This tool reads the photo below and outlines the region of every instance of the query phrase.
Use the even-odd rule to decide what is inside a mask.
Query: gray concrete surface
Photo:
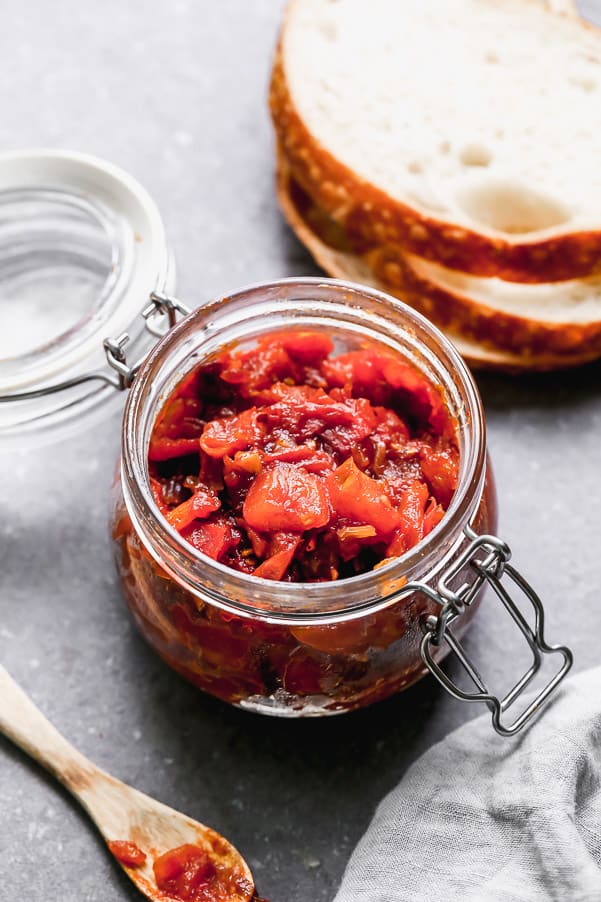
[[[476,711],[449,699],[430,680],[368,711],[322,722],[280,722],[236,711],[196,692],[161,664],[132,628],[115,583],[107,534],[108,497],[118,446],[117,415],[72,442],[42,449],[29,439],[18,454],[3,456],[0,471],[0,659],[65,735],[101,766],[144,791],[224,832],[248,858],[262,892],[273,902],[325,902],[332,898],[348,857],[382,795],[397,782],[414,757]],[[179,264],[179,295],[189,303],[255,280],[315,272],[310,260],[281,222],[272,191],[272,139],[264,102],[269,64],[281,6],[280,0],[147,0],[143,3],[5,0],[0,33],[0,148],[43,145],[90,151],[120,163],[146,185],[160,205]],[[502,535],[512,543],[516,560],[547,602],[549,637],[572,644],[578,670],[599,663],[600,501],[601,365],[571,373],[517,380],[492,376],[480,377],[500,498]],[[140,898],[106,854],[94,829],[67,795],[11,745],[0,740],[0,901],[8,902],[114,902]],[[494,679],[502,682],[515,662],[512,630],[482,611],[467,641]]]

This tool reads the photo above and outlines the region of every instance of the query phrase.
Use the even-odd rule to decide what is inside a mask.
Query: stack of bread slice
[[[549,369],[578,364],[601,356],[601,31],[580,21],[566,0],[294,0],[287,10],[274,65],[269,102],[277,135],[279,199],[288,221],[321,266],[331,275],[375,285],[405,300],[442,328],[472,365],[514,370]]]

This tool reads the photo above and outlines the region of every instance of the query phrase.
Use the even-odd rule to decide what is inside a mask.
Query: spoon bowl
[[[5,670],[0,665],[0,731],[53,774],[78,800],[97,826],[121,866],[142,893],[155,902],[258,902],[251,870],[240,853],[219,833],[127,785],[98,768],[73,747],[50,723]],[[137,863],[133,863],[131,856],[120,854],[124,843],[132,844],[131,850],[137,852]]]

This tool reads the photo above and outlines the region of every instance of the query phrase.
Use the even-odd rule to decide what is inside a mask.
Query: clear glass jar
[[[348,284],[318,279],[298,279],[256,286],[198,308],[160,342],[137,374],[124,414],[120,476],[116,486],[112,527],[118,569],[127,603],[143,635],[166,662],[198,687],[226,701],[258,712],[291,716],[331,714],[355,709],[386,697],[414,683],[426,670],[420,651],[424,618],[437,613],[437,603],[423,593],[408,591],[415,582],[431,584],[470,544],[464,530],[470,526],[478,533],[495,533],[496,503],[493,479],[485,449],[485,430],[481,403],[470,373],[445,338],[413,310],[384,294]],[[266,580],[232,570],[197,551],[172,529],[156,507],[150,488],[147,459],[150,432],[161,404],[185,374],[227,345],[292,327],[325,331],[343,352],[366,338],[384,344],[411,361],[443,394],[448,409],[456,421],[460,455],[458,487],[443,521],[420,543],[401,557],[360,576],[326,583],[285,583]],[[462,618],[454,634],[460,637],[476,609],[477,600]]]
[[[492,533],[497,523],[494,490],[486,454],[481,402],[468,371],[447,340],[409,307],[375,290],[327,279],[291,279],[247,289],[200,307],[174,329],[177,318],[190,312],[173,296],[175,272],[159,211],[141,184],[107,161],[67,151],[35,150],[0,154],[0,258],[5,294],[10,297],[0,358],[0,440],[5,448],[18,448],[29,434],[40,444],[82,430],[95,417],[107,413],[133,384],[124,419],[122,460],[112,523],[118,563],[130,607],[149,641],[168,662],[202,688],[230,702],[272,714],[321,714],[359,707],[407,686],[428,669],[454,697],[488,705],[496,731],[505,736],[515,733],[536,715],[569,670],[573,659],[568,647],[548,645],[543,635],[544,609],[532,587],[508,564],[512,551]],[[324,329],[338,340],[339,351],[369,337],[402,353],[439,386],[457,423],[461,457],[460,483],[445,518],[417,547],[371,572],[332,583],[275,583],[229,570],[191,548],[164,520],[151,497],[147,461],[149,437],[157,410],[185,373],[227,344],[294,326]],[[490,691],[458,642],[487,583],[520,630],[532,653],[531,665],[502,699]],[[560,668],[522,712],[508,724],[507,711],[536,676],[548,654],[562,657]],[[452,682],[438,662],[451,648],[474,689]],[[166,329],[171,330],[144,362],[139,358]]]

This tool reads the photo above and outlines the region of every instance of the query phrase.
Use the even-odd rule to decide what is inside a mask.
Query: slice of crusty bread
[[[425,314],[446,333],[469,364],[475,368],[494,369],[508,372],[543,371],[578,365],[597,358],[601,353],[600,344],[565,348],[559,353],[534,347],[532,342],[523,344],[519,351],[500,347],[489,341],[487,337],[476,335],[463,316],[431,301],[435,294],[422,291],[424,286],[411,285],[409,279],[405,285],[392,286],[377,277],[366,259],[353,252],[347,236],[341,227],[315,207],[305,193],[290,178],[286,162],[281,154],[278,160],[278,198],[285,217],[299,239],[308,249],[318,264],[331,276],[362,283],[397,296]],[[551,286],[541,286],[545,292]]]
[[[411,298],[411,303],[442,326],[458,329],[471,338],[523,354],[601,355],[601,277],[550,283],[522,284],[504,281],[493,277],[485,278],[459,272],[409,254],[400,254],[397,248],[377,248],[363,255],[368,266],[384,285]]]
[[[419,256],[465,272],[523,282],[566,280],[601,271],[601,32],[569,15],[558,16],[532,0],[430,0],[292,0],[286,15],[272,77],[270,103],[277,136],[295,178],[313,198],[363,246],[395,244]]]

